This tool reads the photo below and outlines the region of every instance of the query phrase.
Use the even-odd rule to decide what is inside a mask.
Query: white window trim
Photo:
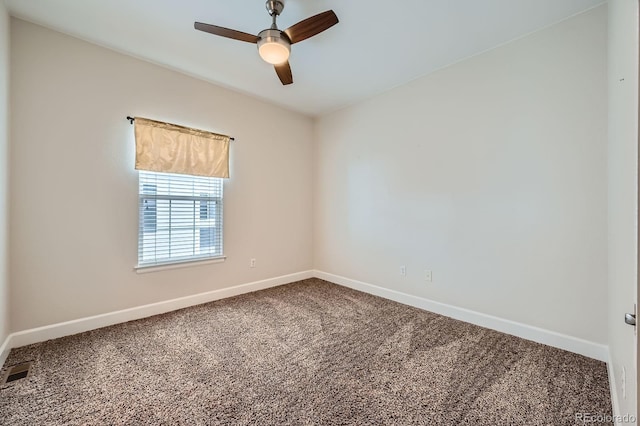
[[[223,249],[223,244],[221,241],[220,246],[222,252],[216,256],[206,256],[175,258],[153,263],[136,264],[133,269],[138,273],[143,273],[204,265],[224,262],[226,259]],[[224,198],[222,194],[224,186],[222,179],[216,178],[220,180],[220,196],[194,196],[196,197],[173,194],[169,195],[165,194],[155,195],[152,198],[156,200],[182,200],[198,202],[204,200],[217,202],[220,206],[221,211],[224,211]],[[140,261],[140,241],[143,223],[141,204],[139,204],[138,257],[138,261]],[[143,193],[142,194],[139,186],[137,199],[142,200]],[[220,227],[220,242],[223,238],[223,229]],[[223,212],[218,221],[223,224]],[[194,216],[199,208],[194,205]],[[139,174],[138,179],[139,185],[141,184],[141,177]],[[149,172],[153,174],[158,172]],[[190,177],[186,175],[182,177]],[[198,176],[193,177],[198,179]]]
[[[203,259],[193,259],[182,261],[174,261],[168,262],[164,264],[146,265],[137,265],[133,268],[138,274],[156,272],[165,270],[176,269],[199,266],[210,264],[221,263],[225,261],[227,257],[225,256],[216,257]]]

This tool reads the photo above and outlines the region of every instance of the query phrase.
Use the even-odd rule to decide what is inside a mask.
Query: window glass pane
[[[143,227],[144,232],[156,232],[156,200],[152,198],[144,198],[143,201]],[[142,190],[143,194],[155,195],[157,193],[157,189],[156,185],[150,184],[143,184]]]

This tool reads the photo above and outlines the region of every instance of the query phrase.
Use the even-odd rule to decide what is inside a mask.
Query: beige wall
[[[603,6],[491,51],[456,64],[364,102],[318,119],[315,132],[314,224],[314,261],[318,270],[604,344],[607,340],[607,207],[606,10]],[[433,283],[424,281],[424,269],[433,270]],[[400,275],[399,266],[406,265],[406,278]]]
[[[312,119],[184,75],[15,19],[11,20],[11,117],[12,131],[10,188],[12,192],[10,224],[11,329],[17,331],[312,269],[311,187],[312,183]],[[125,119],[126,115],[138,115],[228,134],[236,138],[231,147],[231,179],[225,182],[225,252],[229,259],[223,263],[142,274],[133,271],[137,258],[137,173],[134,169],[133,129]],[[248,268],[251,257],[258,259],[256,269]]]
[[[612,364],[615,375],[615,387],[621,414],[636,414],[636,352],[634,330],[623,323],[624,313],[633,311],[633,304],[636,299],[637,279],[637,253],[638,143],[638,0],[614,0],[609,2],[609,135],[608,159],[609,245],[609,345]],[[626,392],[623,392],[622,368],[626,370]]]
[[[8,254],[8,180],[9,174],[8,170],[9,116],[9,17],[3,0],[0,0],[0,346],[4,341],[9,332],[9,299]]]

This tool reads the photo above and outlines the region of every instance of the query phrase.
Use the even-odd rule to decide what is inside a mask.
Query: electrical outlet
[[[406,276],[406,266],[400,266],[400,275],[402,276]]]
[[[255,258],[251,258],[249,263],[249,267],[251,268],[255,268],[256,266],[256,260]]]
[[[424,273],[424,277],[425,281],[432,282],[432,271],[430,270],[425,270]]]

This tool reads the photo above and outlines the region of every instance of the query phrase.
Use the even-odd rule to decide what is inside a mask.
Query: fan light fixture
[[[283,85],[293,84],[293,78],[290,65],[288,60],[290,55],[291,45],[298,43],[316,35],[328,29],[339,22],[335,13],[331,9],[303,20],[283,31],[279,30],[276,24],[276,20],[284,8],[283,0],[266,0],[265,7],[272,19],[271,28],[261,31],[258,35],[254,35],[240,31],[201,22],[194,22],[194,29],[227,38],[257,44],[260,57],[268,63],[273,65],[277,75]]]
[[[268,29],[259,33],[260,40],[257,42],[259,54],[263,60],[270,64],[277,65],[287,62],[290,55],[290,43],[281,36],[281,32],[276,29]]]

